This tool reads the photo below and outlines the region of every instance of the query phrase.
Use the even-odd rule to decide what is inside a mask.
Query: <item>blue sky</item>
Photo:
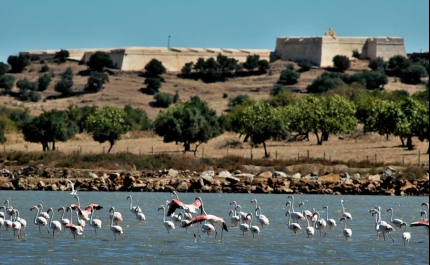
[[[111,48],[126,46],[148,46],[165,47],[170,34],[172,47],[274,49],[277,36],[322,36],[329,27],[333,28],[339,36],[381,36],[404,37],[407,52],[429,51],[429,0],[362,0],[358,1],[340,0],[211,0],[130,0],[126,1],[102,0],[1,0],[0,5],[0,61],[6,62],[9,55],[16,55],[21,51],[29,50],[48,49]]]

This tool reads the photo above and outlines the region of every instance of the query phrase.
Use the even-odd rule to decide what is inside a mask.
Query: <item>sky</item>
[[[111,48],[130,46],[167,47],[170,37],[170,47],[208,48],[265,49],[274,50],[277,37],[323,36],[329,28],[335,30],[338,36],[371,37],[404,37],[406,53],[425,51],[429,51],[429,0],[277,0],[128,0],[124,1],[112,0],[0,0],[0,62],[6,62],[9,55],[18,55],[20,51],[60,49]]]

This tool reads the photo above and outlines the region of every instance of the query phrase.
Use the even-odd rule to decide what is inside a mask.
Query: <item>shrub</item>
[[[358,82],[362,84],[365,87],[370,90],[378,89],[381,88],[388,83],[388,79],[387,75],[383,72],[379,71],[364,71],[359,73],[358,73],[351,76],[348,83],[350,84],[354,82]]]
[[[98,51],[91,55],[91,56],[87,63],[87,66],[93,70],[95,71],[102,72],[105,66],[106,67],[111,67],[113,63],[111,59],[109,54],[105,52],[101,51]]]
[[[37,90],[37,88],[38,84],[36,82],[32,82],[30,81],[26,78],[20,80],[18,80],[16,84],[16,85],[20,90],[21,93],[30,90]]]
[[[289,91],[290,90],[286,87],[278,84],[276,86],[275,84],[270,93],[271,96],[276,96],[281,93],[285,91]]]
[[[402,77],[403,72],[411,65],[411,61],[409,61],[409,59],[404,56],[400,55],[395,55],[389,59],[387,67],[391,74],[397,77]]]
[[[69,79],[63,79],[59,81],[55,84],[54,90],[57,92],[63,95],[64,96],[68,96],[73,94],[73,80]]]
[[[19,56],[15,56],[13,55],[9,56],[7,62],[11,67],[11,72],[16,73],[21,73],[25,68],[27,66],[30,64],[30,59],[29,55],[25,55],[21,54]]]
[[[387,67],[387,61],[386,63],[382,57],[378,57],[371,60],[370,61],[368,65],[369,68],[375,71],[385,71]]]
[[[55,53],[54,59],[56,59],[61,63],[67,62],[66,61],[66,60],[69,56],[69,51],[61,49],[60,51]]]
[[[2,62],[0,62],[0,76],[1,76],[8,72],[10,68],[9,65]]]
[[[153,95],[157,93],[161,87],[161,82],[159,78],[147,78],[144,83],[145,84],[147,85],[146,90],[147,93]]]
[[[48,65],[43,65],[41,68],[40,72],[45,73],[43,72],[48,72],[50,68],[49,67]]]
[[[359,49],[356,49],[352,51],[352,57],[359,59],[361,55],[359,51],[357,50]]]
[[[38,83],[38,91],[45,91],[49,85],[51,81],[51,79],[48,74],[45,73],[44,75],[40,76],[37,83]]]
[[[294,65],[292,63],[288,63],[286,66],[286,70],[294,70]]]
[[[190,63],[187,63],[182,67],[181,72],[183,75],[190,75],[192,72],[193,68],[193,64],[195,63],[191,62],[188,62]]]
[[[243,65],[243,67],[249,71],[254,71],[254,69],[258,67],[258,63],[260,56],[255,54],[253,55],[248,55],[246,59],[246,61]]]
[[[3,88],[5,94],[9,94],[12,90],[13,87],[15,83],[15,77],[11,75],[3,75],[1,76],[0,77],[0,88]]]
[[[228,105],[228,107],[233,108],[244,103],[245,102],[249,99],[249,96],[244,94],[240,94],[235,97],[230,99]]]
[[[296,71],[287,69],[281,72],[280,77],[278,82],[279,84],[288,85],[293,85],[297,83],[299,78],[300,78],[300,73]]]
[[[162,62],[156,59],[152,59],[144,68],[146,72],[149,76],[156,77],[160,76],[162,74],[166,73],[166,69],[163,65]]]
[[[18,96],[21,101],[27,101],[36,102],[40,101],[41,97],[41,96],[37,91],[31,90],[27,90],[20,92],[19,96]]]
[[[342,76],[338,74],[323,73],[323,74],[315,79],[311,84],[306,87],[307,92],[310,93],[322,93],[342,86],[346,86],[346,83],[342,80]]]
[[[421,78],[426,77],[428,76],[427,71],[425,68],[425,67],[420,64],[414,64],[405,69],[402,75],[402,82],[409,84],[417,84],[421,82]]]
[[[301,71],[306,72],[304,71],[309,71],[312,67],[312,63],[306,60],[302,60],[304,61],[300,61],[298,64],[298,67],[299,65]]]
[[[265,73],[270,69],[270,65],[268,61],[266,60],[260,60],[258,61],[259,71]],[[241,69],[237,69],[236,71],[240,70]]]
[[[334,67],[338,69],[341,72],[343,72],[350,68],[350,61],[348,57],[343,55],[337,55],[333,57],[333,63]]]
[[[173,97],[173,103],[175,103],[175,104],[179,102],[180,98],[178,91],[176,91],[174,96]]]
[[[161,92],[154,94],[154,98],[156,102],[156,105],[163,108],[168,108],[173,102],[173,97],[171,94],[165,93],[159,93]]]
[[[63,78],[61,79],[66,79],[73,80],[73,71],[71,67],[69,67],[64,71],[66,72],[63,72],[61,76]]]
[[[103,89],[105,83],[109,82],[109,77],[106,73],[102,72],[92,71],[89,77],[88,78],[87,84],[85,88],[85,91],[92,92],[97,92]]]

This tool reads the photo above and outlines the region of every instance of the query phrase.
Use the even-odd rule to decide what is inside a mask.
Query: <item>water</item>
[[[162,213],[157,211],[158,207],[174,197],[169,193],[80,192],[81,205],[92,203],[100,203],[104,208],[96,213],[95,217],[104,221],[98,237],[87,224],[84,234],[75,241],[69,232],[63,230],[59,238],[54,238],[45,231],[39,234],[38,227],[32,223],[35,215],[34,211],[29,211],[31,206],[42,203],[45,211],[50,207],[55,209],[55,219],[60,219],[57,208],[77,202],[68,192],[16,191],[0,191],[0,200],[10,200],[10,205],[20,211],[20,216],[27,220],[27,237],[23,239],[13,239],[13,232],[2,231],[0,242],[1,249],[0,264],[8,263],[33,264],[215,264],[365,264],[429,264],[429,237],[422,227],[407,228],[413,234],[409,247],[404,247],[401,235],[403,229],[398,229],[393,233],[394,243],[387,234],[387,241],[377,240],[374,228],[374,219],[367,211],[377,205],[382,207],[382,220],[390,221],[386,209],[390,207],[394,208],[394,217],[410,223],[420,219],[421,202],[428,202],[428,197],[353,196],[307,195],[295,195],[295,207],[297,212],[299,202],[305,202],[304,209],[316,208],[325,219],[324,205],[329,206],[329,217],[336,219],[338,226],[333,230],[327,230],[327,237],[320,238],[318,230],[313,238],[306,238],[305,224],[301,223],[302,229],[296,237],[287,227],[286,208],[287,195],[239,194],[179,194],[181,202],[190,203],[198,196],[202,198],[207,212],[224,218],[229,225],[230,202],[236,200],[242,207],[242,211],[251,211],[256,206],[250,203],[251,199],[256,198],[263,214],[270,218],[270,225],[261,231],[260,235],[253,238],[251,234],[243,236],[237,227],[229,227],[229,233],[224,232],[222,241],[204,235],[195,241],[191,228],[187,234],[184,229],[178,227],[168,235],[162,223]],[[109,227],[108,209],[112,206],[122,214],[125,220],[118,224],[123,227],[125,242],[118,237],[116,241]],[[353,219],[347,226],[354,231],[351,241],[346,241],[342,234],[343,224],[338,224],[341,213],[341,198],[345,201],[345,209],[352,214]],[[133,195],[133,204],[141,207],[146,217],[146,221],[140,225],[129,210],[129,203],[126,199],[127,195]]]

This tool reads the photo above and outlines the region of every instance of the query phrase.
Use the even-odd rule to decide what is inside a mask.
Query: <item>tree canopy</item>
[[[125,119],[126,115],[125,111],[113,106],[106,105],[101,108],[96,107],[86,118],[85,123],[85,127],[87,132],[91,134],[94,140],[100,143],[109,142],[110,146],[107,152],[109,153],[116,142],[121,139],[121,135],[125,133],[131,129],[126,123]]]
[[[91,55],[91,56],[87,63],[87,66],[90,68],[95,71],[102,72],[105,66],[106,67],[111,67],[113,63],[111,58],[109,54],[105,52],[101,51],[98,51]]]
[[[198,146],[223,133],[223,131],[215,111],[209,108],[206,102],[202,101],[199,97],[192,97],[189,101],[177,104],[177,105],[159,113],[153,124],[155,133],[163,138],[163,141],[167,143],[172,142],[183,143],[184,147],[184,152],[190,151],[191,143],[196,145],[194,153],[196,153]]]

